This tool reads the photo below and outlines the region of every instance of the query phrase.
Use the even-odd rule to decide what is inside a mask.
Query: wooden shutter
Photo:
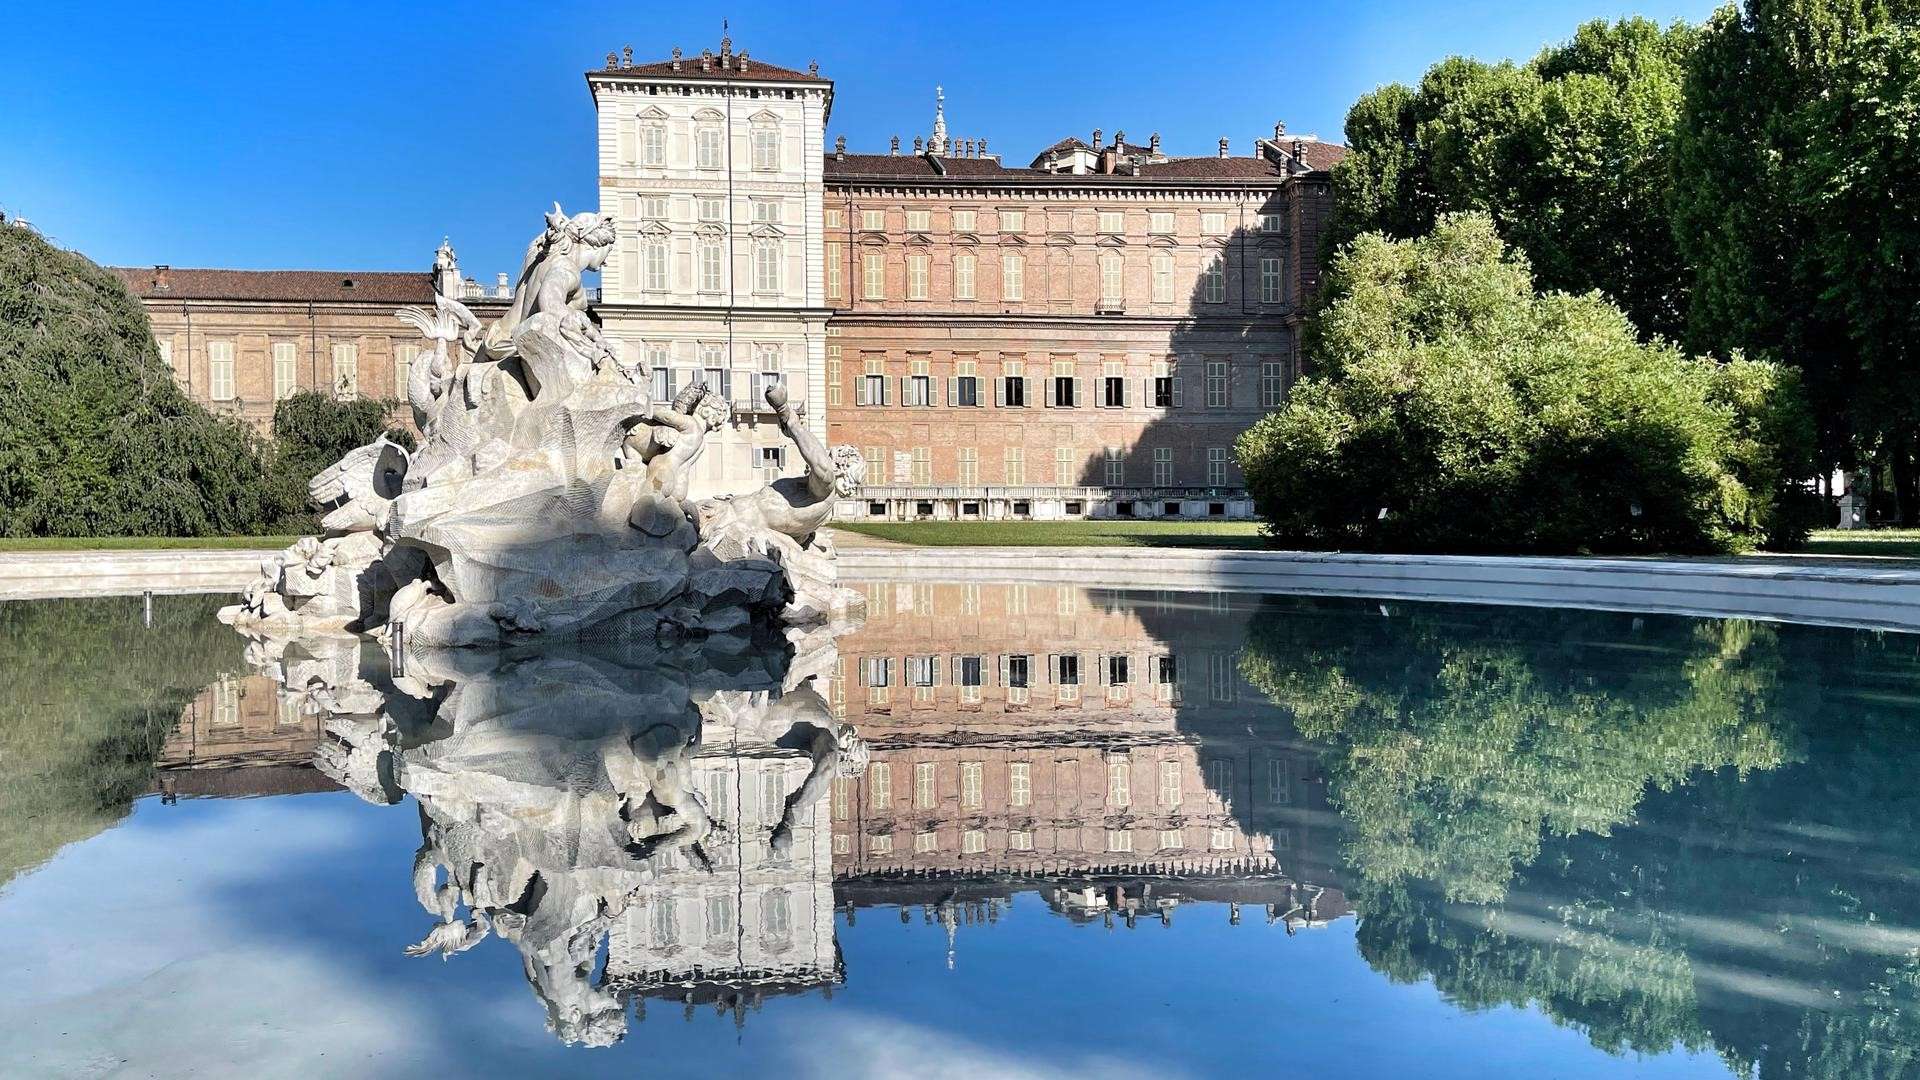
[[[1048,378],[1045,384],[1045,407],[1051,408],[1056,406],[1056,383],[1052,378]]]
[[[1072,399],[1071,404],[1075,407],[1084,407],[1085,401],[1083,389],[1083,378],[1076,376],[1071,380],[1072,390]]]
[[[1005,407],[1006,403],[1005,398],[1006,376],[994,378],[994,403],[996,407]]]
[[[864,374],[856,377],[856,406],[864,406],[870,404],[868,397],[868,383],[867,378]]]
[[[1183,404],[1183,381],[1179,368],[1170,368],[1169,372],[1172,394],[1172,406],[1179,409]]]

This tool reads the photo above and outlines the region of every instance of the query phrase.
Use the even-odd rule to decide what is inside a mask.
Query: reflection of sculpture
[[[814,777],[861,746],[850,729],[818,748],[816,723],[826,712],[810,673],[787,670],[785,647],[741,655],[701,643],[665,648],[634,641],[614,649],[477,654],[403,646],[395,656],[407,674],[391,681],[381,671],[383,652],[368,648],[361,669],[335,658],[326,667],[282,661],[275,669],[313,700],[331,708],[319,767],[366,799],[382,805],[410,793],[421,809],[422,841],[411,868],[414,893],[433,923],[407,954],[449,958],[496,934],[519,949],[529,985],[547,1010],[549,1028],[565,1042],[604,1046],[624,1037],[631,998],[668,987],[684,998],[693,979],[716,995],[770,984],[798,988],[838,982],[841,968],[833,941],[830,837]],[[681,938],[697,916],[708,928],[699,941]],[[595,977],[595,961],[603,944],[610,949],[604,973]],[[742,932],[714,934],[717,919]]]
[[[325,509],[326,537],[277,557],[226,620],[267,634],[372,629],[397,621],[415,644],[512,644],[535,636],[583,638],[740,630],[760,616],[807,623],[849,613],[848,596],[837,587],[832,548],[818,534],[838,498],[851,497],[861,480],[858,455],[829,451],[807,431],[777,385],[767,395],[810,472],[753,492],[690,508],[687,485],[712,433],[731,419],[727,403],[702,391],[670,403],[651,401],[646,370],[622,362],[591,316],[581,278],[604,265],[615,238],[611,222],[601,214],[565,215],[557,205],[528,249],[512,304],[500,319],[485,327],[458,301],[437,296],[435,309],[399,312],[433,347],[410,371],[406,396],[423,441],[413,454],[384,440],[354,451],[315,480],[310,493]]]

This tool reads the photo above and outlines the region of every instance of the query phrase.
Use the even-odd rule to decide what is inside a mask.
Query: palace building
[[[929,133],[879,153],[849,152],[843,138],[826,145],[835,85],[818,71],[766,65],[723,38],[719,50],[638,63],[628,48],[585,75],[597,114],[596,164],[600,202],[619,234],[595,304],[606,334],[625,358],[642,362],[662,398],[697,380],[734,403],[734,421],[706,450],[697,495],[800,472],[763,401],[774,381],[807,406],[809,423],[831,443],[857,446],[868,464],[865,492],[838,508],[843,519],[1154,517],[1249,517],[1252,509],[1230,448],[1240,432],[1282,401],[1299,372],[1298,327],[1319,276],[1318,248],[1331,207],[1330,169],[1345,149],[1276,127],[1237,155],[1227,138],[1207,157],[1168,156],[1156,132],[1143,145],[1120,132],[1059,140],[1023,164],[1004,162],[983,137],[951,137],[939,92]],[[391,311],[454,290],[490,319],[510,291],[464,280],[447,245],[423,274],[121,269],[148,308],[170,364],[195,398],[264,423],[276,399],[299,388],[398,398],[417,345]]]

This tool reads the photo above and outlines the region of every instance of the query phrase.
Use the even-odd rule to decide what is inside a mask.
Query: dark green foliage
[[[223,420],[189,401],[159,358],[143,308],[118,279],[77,254],[57,250],[27,228],[0,228],[0,420],[0,535],[204,535],[250,531],[262,518],[266,472],[256,439],[237,421]]]
[[[1336,218],[1330,237],[1337,247],[1368,231],[1404,239],[1423,235],[1445,212],[1480,211],[1489,214],[1509,241],[1526,253],[1543,288],[1579,293],[1597,290],[1625,310],[1635,326],[1646,333],[1674,336],[1684,320],[1684,267],[1675,256],[1666,206],[1673,125],[1679,112],[1685,65],[1699,34],[1684,23],[1665,28],[1643,19],[1583,24],[1570,42],[1544,51],[1524,67],[1451,57],[1432,67],[1416,89],[1392,83],[1361,98],[1347,115],[1346,138],[1352,152],[1334,170]]]
[[[1784,497],[1807,467],[1806,422],[1791,375],[1769,364],[1688,359],[1667,343],[1641,343],[1620,311],[1599,296],[1536,295],[1526,261],[1508,256],[1486,216],[1444,216],[1429,235],[1409,242],[1364,235],[1334,260],[1307,347],[1315,374],[1296,387],[1285,406],[1244,433],[1235,448],[1260,514],[1283,543],[1368,549],[1511,552],[1727,552],[1794,535],[1801,523],[1784,509]]]

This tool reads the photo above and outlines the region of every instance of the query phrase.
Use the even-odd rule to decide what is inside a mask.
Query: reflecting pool
[[[402,656],[351,639],[252,646],[212,619],[222,597],[91,600],[0,603],[0,997],[0,1074],[511,1075],[593,1067],[669,1075],[1128,1075],[1892,1077],[1920,1075],[1920,639],[1905,635],[1670,616],[1315,598],[968,584],[870,583],[861,625],[745,647],[715,642]]]

